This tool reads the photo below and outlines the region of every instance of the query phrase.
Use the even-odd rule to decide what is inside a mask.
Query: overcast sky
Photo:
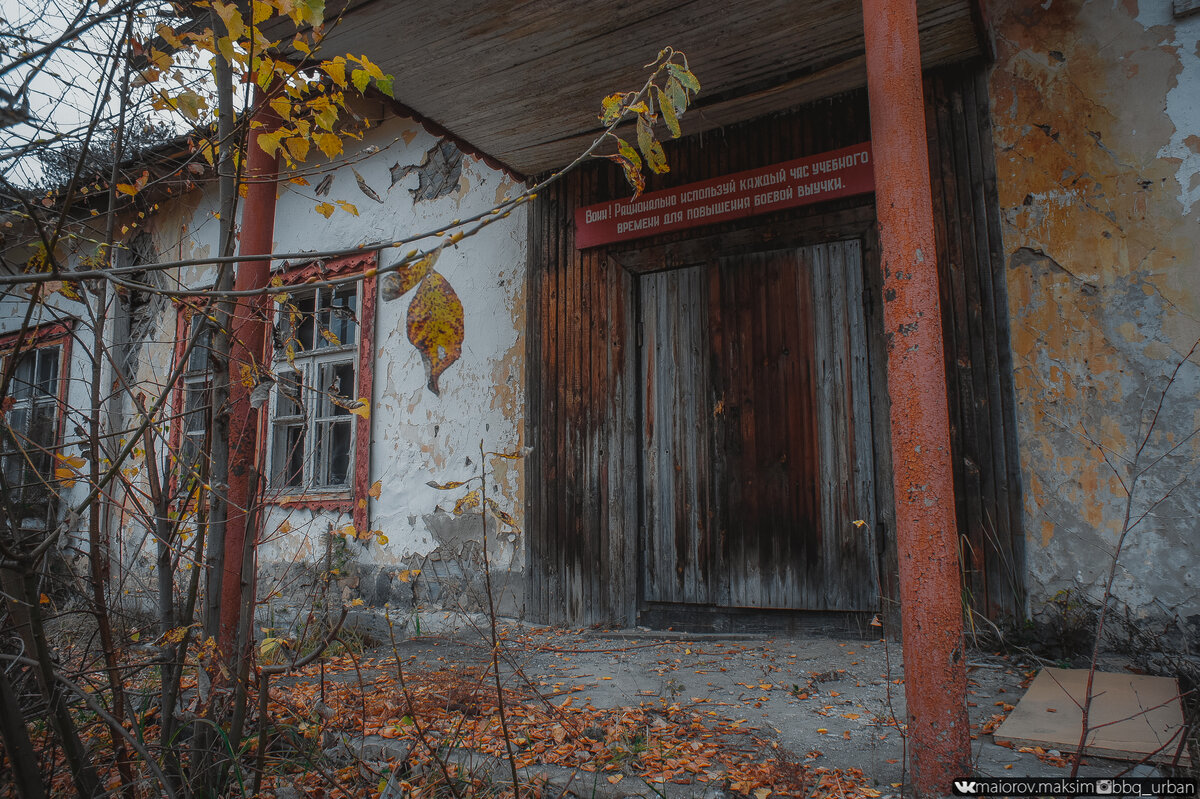
[[[78,0],[0,0],[0,71],[0,87],[12,96],[21,91],[28,100],[31,122],[0,129],[0,172],[13,184],[35,185],[42,174],[35,158],[14,159],[7,156],[39,139],[48,139],[57,136],[80,137],[97,107],[107,116],[114,116],[119,109],[116,87],[105,101],[97,99],[98,92],[112,63],[111,54],[117,46],[125,22],[120,17],[103,21],[74,40],[58,48],[50,56],[11,70],[5,68],[24,52],[33,51],[62,35],[84,5]],[[162,114],[150,115],[145,106],[132,113],[133,125],[151,118],[164,119]],[[88,15],[102,13],[97,2],[88,2]],[[118,0],[108,0],[104,7],[110,11]],[[143,6],[150,11],[161,4],[148,2]],[[133,95],[144,100],[144,91]]]

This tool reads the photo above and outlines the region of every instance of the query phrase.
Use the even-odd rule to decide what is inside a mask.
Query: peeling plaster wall
[[[380,499],[370,501],[370,528],[384,533],[389,543],[349,541],[338,585],[371,604],[425,602],[434,607],[483,608],[480,516],[448,514],[462,491],[438,491],[426,483],[463,480],[477,473],[480,441],[492,451],[517,451],[523,446],[525,221],[522,210],[442,253],[436,267],[450,282],[465,307],[465,336],[462,355],[440,378],[441,396],[429,392],[423,359],[407,339],[406,316],[411,294],[377,303],[375,338],[370,480],[382,482]],[[274,237],[276,248],[293,251],[334,249],[440,229],[447,222],[489,210],[499,200],[524,188],[471,156],[463,156],[456,188],[433,200],[414,198],[422,177],[419,167],[439,141],[414,122],[392,117],[361,142],[379,151],[353,165],[384,202],[380,204],[361,193],[351,168],[337,169],[327,199],[354,202],[359,217],[338,210],[327,220],[314,210],[313,189],[285,182],[278,200]],[[351,520],[276,507],[268,515],[260,558],[269,579],[295,573],[294,560],[320,561],[331,524],[335,529]],[[523,601],[524,546],[521,535],[493,530],[489,554],[503,612],[519,615]],[[523,470],[518,462],[490,459],[496,468],[487,490],[520,522],[524,506]],[[263,592],[287,590],[288,579],[264,580]],[[406,250],[383,250],[379,266],[395,263]],[[421,571],[416,588],[400,576],[413,568]]]
[[[157,212],[147,216],[144,222],[131,217],[120,222],[133,228],[124,241],[127,245],[142,232],[148,234],[154,260],[167,261],[202,258],[216,253],[219,247],[218,203],[215,189],[211,191],[198,190],[159,203]],[[120,533],[109,538],[113,559],[123,567],[114,570],[114,600],[134,611],[153,609],[157,591],[156,544],[135,502],[123,496],[119,485],[112,490],[116,501],[109,509],[109,529]],[[162,296],[146,303],[147,320],[131,333],[144,332],[142,336],[131,335],[133,395],[143,394],[148,405],[162,396],[174,367],[177,337],[186,332],[177,330],[178,303]],[[161,288],[176,289],[183,287],[202,288],[211,286],[216,274],[215,267],[205,265],[169,270],[147,272],[142,279]],[[139,445],[126,460],[125,478],[148,496],[149,486],[145,451]],[[117,409],[124,417],[114,414],[106,418],[107,429],[123,429],[132,423],[135,413],[125,396],[117,395],[123,401]],[[187,563],[176,575],[176,590],[182,590],[190,577]],[[161,474],[167,474],[162,438],[157,440],[160,448],[155,452]],[[174,407],[177,397],[168,397],[167,417],[180,410]],[[113,325],[111,317],[107,336],[114,344]],[[162,425],[161,434],[169,437],[171,425]]]
[[[525,218],[521,209],[442,253],[436,267],[450,281],[465,309],[465,336],[462,355],[440,378],[441,396],[428,391],[426,366],[406,336],[406,315],[412,292],[393,300],[378,299],[374,335],[371,440],[355,444],[370,447],[370,481],[381,483],[380,498],[369,500],[369,529],[387,538],[362,541],[332,533],[353,522],[347,513],[268,505],[259,552],[260,596],[273,600],[260,621],[286,629],[315,606],[335,607],[359,597],[369,606],[402,607],[401,624],[413,620],[412,611],[483,610],[482,520],[479,514],[452,515],[449,511],[465,490],[439,491],[426,484],[467,479],[478,472],[480,441],[491,451],[519,451],[524,444]],[[281,180],[273,231],[276,252],[327,251],[436,231],[451,221],[487,211],[507,195],[516,195],[525,187],[468,155],[451,161],[448,186],[429,187],[430,174],[421,168],[440,141],[412,121],[387,115],[359,142],[347,139],[344,165],[331,172],[319,156],[303,166],[308,185]],[[147,224],[160,259],[202,258],[218,251],[215,186],[164,203]],[[525,549],[522,534],[498,529],[489,524],[488,553],[499,613],[523,614]],[[171,304],[156,331],[156,341],[143,343],[137,374],[148,395],[157,396],[172,362],[176,307]],[[524,473],[521,460],[490,459],[489,497],[523,523]],[[153,592],[153,542],[130,524],[121,546],[131,591]],[[212,286],[217,269],[203,266],[178,269],[169,278],[195,289]],[[327,219],[314,208],[321,201],[354,203],[358,216],[339,209]],[[400,250],[382,250],[379,266],[394,264],[409,248],[437,243],[432,237]],[[379,198],[373,199],[359,189],[354,169]],[[333,176],[326,195],[315,194],[326,175]],[[444,148],[434,168],[447,165]]]
[[[1200,632],[1200,435],[1192,436],[1200,425],[1200,354],[1182,364],[1155,420],[1156,407],[1171,374],[1200,337],[1200,15],[1173,21],[1170,3],[1158,0],[1111,2],[997,0],[991,5],[999,52],[990,87],[1004,237],[1025,503],[1030,609],[1034,613],[1058,590],[1077,587],[1098,599],[1126,519],[1126,491],[1131,473],[1152,465],[1134,485],[1130,520],[1139,521],[1126,536],[1115,583],[1116,597],[1140,617],[1181,619],[1194,637]],[[1152,425],[1146,446],[1134,464],[1138,447]]]
[[[115,332],[122,299],[109,288],[105,340],[112,357],[102,356],[102,379],[108,384],[115,382],[114,366],[128,346],[132,381],[130,393],[143,396],[149,405],[162,394],[172,368],[175,349],[176,306],[165,296],[153,297],[139,310],[133,336],[125,337]],[[74,324],[60,454],[88,458],[87,432],[90,418],[93,327],[95,296],[85,288],[83,301],[74,301],[55,291],[34,312],[30,324],[36,326],[60,321]],[[161,211],[142,220],[131,214],[118,218],[117,227],[128,231],[123,243],[127,245],[144,232],[149,234],[150,260],[170,260],[204,257],[217,248],[216,200],[198,191],[161,204]],[[153,542],[133,501],[125,500],[119,482],[109,489],[115,503],[105,506],[107,529],[121,532],[108,538],[112,558],[124,566],[114,574],[113,602],[147,606],[142,600],[156,590]],[[86,224],[64,236],[58,251],[59,260],[81,269],[83,259],[96,255],[96,243],[106,235],[103,227]],[[194,286],[209,286],[216,271],[203,266],[180,270],[147,273],[141,278],[161,287],[176,288],[182,283]],[[87,514],[72,522],[60,548],[80,574],[86,574],[85,556],[89,551]],[[101,415],[101,431],[124,430],[130,425],[134,412],[125,392],[112,394]],[[18,331],[25,312],[24,292],[16,291],[0,295],[0,337]],[[124,474],[130,483],[148,492],[145,452],[139,445],[125,461]],[[79,481],[60,488],[63,508],[80,503],[87,494],[87,483]],[[32,251],[8,250],[5,257],[20,264]],[[117,253],[118,264],[129,265],[123,253]],[[122,435],[116,445],[123,445],[126,440]]]

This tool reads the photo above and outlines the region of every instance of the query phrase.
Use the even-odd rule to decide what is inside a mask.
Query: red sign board
[[[643,195],[635,200],[610,201],[576,209],[576,247],[581,249],[614,242],[631,240],[701,225],[731,220],[874,191],[870,142],[841,149]]]

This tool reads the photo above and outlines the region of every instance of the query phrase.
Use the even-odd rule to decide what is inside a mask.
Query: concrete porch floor
[[[506,642],[501,671],[506,689],[535,690],[538,701],[580,709],[640,708],[652,711],[675,706],[744,732],[763,757],[783,758],[810,768],[857,769],[881,796],[898,795],[904,782],[904,735],[891,719],[904,717],[904,688],[900,646],[897,642],[819,635],[780,637],[557,629],[504,624],[501,629]],[[1037,667],[986,653],[971,652],[967,660],[973,755],[977,776],[1069,776],[1069,763],[1056,752],[1019,751],[997,745],[983,729],[996,716],[1006,715],[1024,694],[1023,681]],[[415,637],[366,653],[364,665],[383,672],[398,653],[411,674],[452,666],[486,668],[491,656],[484,630],[470,624],[432,636]],[[703,782],[649,786],[632,774],[615,783],[594,779],[589,796],[715,796],[720,793],[712,777]],[[1160,772],[1128,763],[1087,756],[1080,777],[1111,777],[1131,767],[1130,776],[1154,776]],[[363,742],[346,740],[352,750]]]

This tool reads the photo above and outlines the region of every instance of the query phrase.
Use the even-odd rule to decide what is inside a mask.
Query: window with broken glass
[[[276,381],[272,403],[270,480],[272,487],[294,493],[349,491],[353,477],[356,418],[350,411],[356,405],[359,328],[357,313],[360,304],[357,285],[293,293],[279,310],[274,339]]]
[[[40,522],[48,522],[54,506],[55,490],[55,465],[60,413],[60,375],[62,348],[58,345],[47,345],[28,350],[18,355],[9,385],[5,423],[0,430],[0,455],[7,497],[22,526],[35,526]]]

